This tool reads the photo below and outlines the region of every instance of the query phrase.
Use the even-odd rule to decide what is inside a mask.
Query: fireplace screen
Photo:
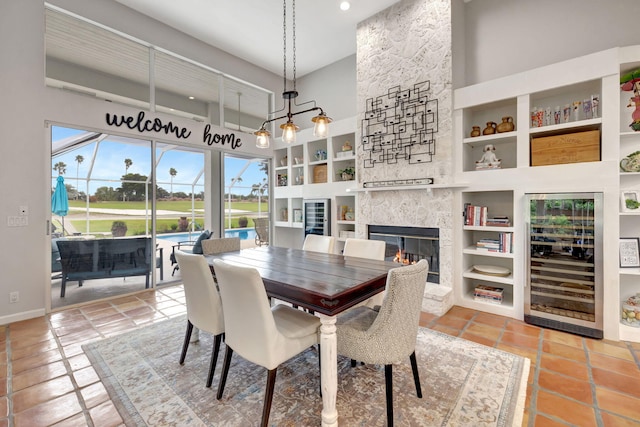
[[[417,262],[422,259],[426,259],[429,263],[429,270],[428,281],[434,283],[439,283],[439,229],[435,228],[409,227],[369,225],[368,230],[370,240],[381,240],[386,242],[386,247],[385,260],[405,264],[412,264]]]

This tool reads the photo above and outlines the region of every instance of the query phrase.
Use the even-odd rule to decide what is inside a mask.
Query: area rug
[[[261,417],[266,376],[266,369],[249,363],[234,353],[223,398],[215,399],[225,346],[222,345],[212,389],[205,386],[212,346],[212,336],[200,333],[200,341],[190,345],[184,366],[178,363],[186,325],[186,317],[182,316],[118,336],[84,345],[84,349],[127,426],[249,426],[258,424]],[[394,423],[399,426],[521,426],[529,367],[529,359],[420,327],[416,350],[423,394],[423,399],[417,398],[409,360],[399,362],[393,367]],[[322,399],[319,393],[318,348],[311,348],[280,366],[278,371],[269,424],[275,426],[319,426],[321,422]],[[352,369],[348,359],[339,356],[337,406],[340,426],[385,426],[386,421],[384,366],[360,365]]]

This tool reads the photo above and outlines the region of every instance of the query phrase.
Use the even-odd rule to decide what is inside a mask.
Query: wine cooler
[[[303,202],[303,212],[304,234],[305,238],[307,234],[330,235],[330,199],[305,199]]]
[[[526,194],[527,206],[527,281],[525,289],[525,322],[594,338],[603,338],[602,300],[603,290],[603,270],[602,235],[603,229],[602,206],[602,193],[547,193],[547,194]]]

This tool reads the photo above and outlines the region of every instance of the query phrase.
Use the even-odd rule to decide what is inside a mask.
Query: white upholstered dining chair
[[[318,252],[329,253],[334,253],[335,237],[331,236],[318,235],[314,234],[308,234],[305,238],[303,245],[303,250]]]
[[[228,237],[226,238],[212,238],[202,241],[202,245],[203,255],[212,255],[226,252],[239,251],[241,248],[241,242],[239,237]]]
[[[268,370],[261,426],[266,426],[268,422],[278,366],[282,363],[300,353],[309,347],[319,343],[319,333],[320,319],[312,315],[281,304],[270,307],[263,281],[258,271],[254,268],[234,266],[221,260],[214,260],[214,269],[217,277],[224,310],[226,348],[223,367],[216,399],[222,398],[233,351],[237,353],[246,360],[264,367]]]
[[[388,426],[393,426],[393,405],[392,364],[409,357],[411,363],[417,396],[422,399],[422,395],[415,351],[422,300],[428,273],[428,261],[422,260],[416,264],[391,269],[387,275],[386,292],[382,305],[378,311],[366,306],[357,307],[339,316],[336,323],[337,345],[338,354],[350,358],[352,367],[356,366],[356,360],[369,364],[385,364],[385,377],[387,420]]]
[[[202,255],[190,254],[177,250],[175,254],[181,273],[185,293],[187,312],[187,327],[179,363],[183,364],[185,359],[194,326],[200,330],[211,333],[214,337],[214,341],[206,386],[211,387],[220,346],[224,330],[224,323],[221,299],[207,261]]]
[[[384,261],[386,248],[386,242],[381,240],[374,240],[351,238],[347,238],[344,245],[343,254],[345,256],[363,258]],[[383,291],[370,298],[359,305],[366,305],[373,308],[377,305],[381,305],[383,300],[384,292]]]
[[[386,247],[386,242],[381,240],[374,240],[351,238],[347,238],[344,245],[343,254],[345,256],[364,258],[378,260],[384,260]]]

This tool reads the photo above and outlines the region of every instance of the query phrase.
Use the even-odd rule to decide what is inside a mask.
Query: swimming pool
[[[201,232],[197,231],[192,233],[187,232],[179,233],[160,234],[156,236],[159,239],[167,240],[172,242],[176,242],[195,241],[200,236]],[[256,234],[255,229],[251,228],[247,228],[243,229],[231,229],[225,231],[225,237],[238,237],[242,240],[255,239]]]

